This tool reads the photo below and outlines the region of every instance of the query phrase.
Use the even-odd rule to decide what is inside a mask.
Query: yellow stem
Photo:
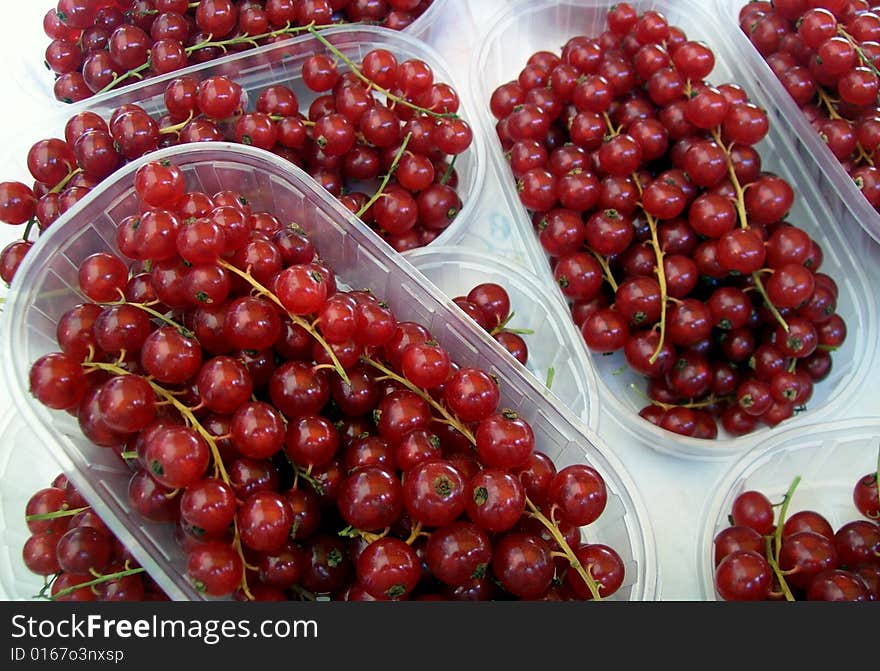
[[[416,394],[432,407],[443,419],[447,423],[455,428],[466,437],[472,445],[476,444],[475,438],[473,433],[441,404],[423,390],[402,376],[398,375],[382,364],[368,357],[360,357],[363,362],[377,369],[390,379],[394,380]]]
[[[325,351],[333,363],[334,368],[346,385],[350,385],[350,381],[345,370],[330,346],[317,330],[306,320],[299,316],[290,313],[276,295],[260,283],[249,273],[238,268],[224,260],[220,259],[218,265],[246,280],[259,294],[264,296],[283,309],[292,322],[306,330],[319,344]]]
[[[601,600],[598,584],[588,571],[577,558],[573,551],[556,524],[546,517],[530,499],[526,496],[526,504],[533,518],[537,519],[548,531],[559,546],[572,567],[576,570],[587,586],[595,600]]]

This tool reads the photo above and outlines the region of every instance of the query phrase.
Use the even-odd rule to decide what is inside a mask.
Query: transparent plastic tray
[[[255,208],[271,211],[284,220],[297,222],[307,231],[341,280],[352,286],[369,287],[389,304],[398,318],[423,323],[461,365],[481,367],[499,378],[502,405],[516,409],[534,428],[537,446],[560,466],[587,461],[605,477],[610,497],[604,514],[584,531],[587,539],[615,546],[625,563],[627,578],[616,598],[651,601],[658,598],[659,581],[653,530],[639,492],[621,462],[592,431],[537,379],[512,362],[507,352],[484,331],[463,315],[443,293],[302,172],[270,153],[240,145],[210,143],[163,149],[121,168],[101,190],[93,191],[56,222],[28,254],[15,279],[0,319],[2,378],[21,415],[37,438],[66,459],[68,476],[116,534],[172,599],[202,599],[185,579],[182,553],[177,549],[170,526],[145,523],[129,514],[126,495],[129,470],[109,451],[84,439],[75,420],[68,413],[51,411],[34,401],[27,390],[29,365],[45,352],[58,350],[54,338],[56,318],[83,298],[77,292],[77,263],[93,252],[114,249],[114,224],[137,208],[132,182],[134,171],[148,160],[170,159],[184,170],[190,187],[211,191],[234,186],[249,198]]]
[[[14,76],[22,91],[38,102],[61,108],[68,108],[72,105],[56,100],[54,93],[55,74],[45,66],[45,52],[51,40],[44,32],[42,26],[43,17],[49,9],[57,4],[55,0],[31,0],[16,8],[16,19],[15,34],[11,45],[6,46],[7,62],[11,62]],[[406,28],[399,32],[421,40],[429,41],[436,33],[438,24],[449,11],[448,5],[456,0],[433,0],[432,4]],[[89,100],[99,100],[113,95],[117,91],[123,91],[139,86],[136,82],[110,92],[93,96]]]
[[[876,275],[868,279],[865,247],[859,239],[861,231],[848,210],[840,211],[838,199],[803,161],[792,144],[792,130],[779,120],[776,92],[740,75],[734,65],[741,56],[719,37],[718,18],[699,3],[668,0],[643,0],[629,3],[640,12],[652,9],[661,11],[691,39],[702,40],[715,52],[716,66],[708,80],[718,83],[737,82],[745,86],[753,102],[768,110],[771,118],[771,132],[758,146],[765,170],[775,172],[795,185],[797,197],[789,219],[799,224],[821,245],[826,257],[821,269],[836,279],[840,287],[838,310],[848,325],[848,337],[842,348],[835,353],[831,376],[817,385],[807,411],[785,422],[783,426],[798,425],[845,412],[855,393],[863,388],[878,355]],[[569,39],[577,34],[597,35],[604,30],[606,11],[614,4],[614,0],[513,0],[494,16],[471,65],[470,80],[473,102],[478,107],[490,158],[503,183],[502,188],[532,267],[549,286],[553,281],[547,257],[540,246],[527,213],[516,195],[513,176],[498,142],[488,102],[495,87],[516,77],[531,54],[538,50],[557,50]],[[674,435],[640,418],[637,413],[644,404],[644,378],[629,371],[621,353],[610,356],[590,356],[599,382],[599,403],[603,413],[600,429],[607,415],[632,438],[649,447],[674,456],[701,459],[728,459],[745,451],[770,435],[772,430],[765,427],[743,437],[726,437],[722,431],[714,441]],[[561,291],[553,287],[557,300],[565,301]]]
[[[0,447],[0,600],[27,600],[39,593],[43,586],[43,579],[28,570],[22,561],[22,548],[30,534],[25,521],[25,506],[32,495],[40,489],[50,486],[55,477],[62,471],[62,466],[52,453],[34,435],[20,416],[10,406],[0,419],[0,433],[3,437]]]
[[[758,448],[734,463],[712,489],[704,507],[704,516],[694,544],[697,549],[697,564],[703,600],[717,600],[714,584],[714,536],[729,525],[728,519],[734,499],[742,491],[759,490],[774,502],[780,501],[797,475],[801,477],[788,509],[789,515],[800,510],[811,509],[825,516],[835,530],[845,523],[862,517],[853,504],[852,491],[859,478],[876,470],[880,437],[880,417],[836,421],[790,429],[773,436]]]
[[[795,103],[766,62],[739,27],[738,12],[749,0],[716,0],[717,18],[721,34],[729,41],[736,56],[731,65],[738,77],[747,78],[754,82],[753,86],[760,86],[778,105],[778,122],[789,125],[792,144],[804,163],[804,168],[829,196],[828,203],[837,222],[843,218],[845,211],[868,232],[873,239],[880,244],[880,214],[864,197],[852,179]]]
[[[300,102],[300,109],[305,111],[317,95],[302,84],[301,69],[303,61],[316,52],[325,52],[325,47],[312,35],[303,35],[284,42],[237,53],[128,86],[62,108],[52,107],[48,113],[29,120],[28,130],[11,136],[2,150],[8,157],[3,166],[14,166],[18,170],[0,175],[0,181],[9,180],[31,181],[25,162],[28,151],[33,143],[43,138],[64,137],[64,125],[70,117],[82,110],[92,110],[108,120],[114,110],[124,104],[138,104],[157,120],[164,112],[164,92],[168,82],[179,76],[188,75],[201,79],[216,75],[228,76],[240,84],[248,96],[250,108],[254,108],[259,91],[271,85],[284,84],[294,90]],[[322,35],[342,52],[357,62],[372,49],[385,48],[402,60],[419,57],[431,66],[436,80],[448,83],[458,92],[461,99],[460,115],[473,126],[474,134],[471,146],[456,158],[455,167],[458,177],[457,191],[463,204],[458,214],[431,244],[448,244],[466,234],[465,221],[472,220],[485,178],[485,143],[478,131],[477,112],[462,83],[455,81],[442,57],[424,42],[403,32],[373,26],[342,26],[323,30]]]
[[[533,330],[523,337],[530,350],[526,366],[540,381],[547,381],[552,376],[551,390],[593,429],[597,428],[599,411],[595,396],[596,384],[595,376],[582,348],[578,347],[579,334],[567,312],[555,300],[538,278],[511,263],[481,252],[459,247],[437,247],[431,246],[407,253],[407,260],[449,297],[465,295],[475,286],[484,282],[496,282],[507,290],[515,316],[509,324],[511,328]]]

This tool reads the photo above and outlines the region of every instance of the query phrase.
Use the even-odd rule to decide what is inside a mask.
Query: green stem
[[[635,393],[651,404],[656,406],[664,410],[668,410],[677,407],[691,409],[700,409],[708,407],[714,404],[732,400],[733,396],[725,396],[717,397],[713,394],[701,401],[678,404],[671,404],[662,402],[654,399],[646,394],[636,385],[631,383],[629,386]],[[622,371],[625,371],[629,368],[625,365]]]
[[[236,46],[242,44],[250,44],[255,47],[259,45],[258,40],[270,39],[284,35],[294,35],[302,33],[322,30],[340,25],[336,24],[315,25],[313,22],[304,26],[292,26],[288,21],[284,27],[261,34],[253,35],[244,34],[224,40],[212,41],[213,37],[209,36],[208,40],[189,47],[185,50],[188,56],[193,52],[202,49],[212,47],[217,47],[226,52],[228,46]],[[355,25],[353,22],[346,25]]]
[[[837,33],[846,39],[854,49],[861,63],[866,67],[872,71],[874,75],[880,78],[880,71],[874,64],[871,59],[867,56],[857,40],[854,39],[842,26],[838,26]]]
[[[410,131],[405,137],[392,162],[387,173],[383,178],[377,191],[357,212],[355,216],[362,217],[376,201],[380,198],[395,172],[401,159],[412,136]]]
[[[448,182],[451,177],[453,173],[456,160],[458,155],[454,155],[447,168],[440,180],[439,184],[444,185]]]
[[[765,539],[765,550],[768,563],[775,575],[786,598],[786,600],[791,602],[796,600],[792,593],[778,564],[778,561],[774,558],[772,548],[772,542],[771,537],[767,536]]]
[[[316,26],[312,23],[306,26],[291,26],[289,21],[283,28],[265,33],[252,36],[245,34],[224,40],[213,41],[213,36],[209,35],[206,40],[183,49],[188,57],[196,51],[213,47],[220,48],[225,54],[228,47],[247,43],[253,47],[259,47],[259,40],[269,39],[283,35],[293,35],[308,32],[313,28],[317,30],[329,28],[340,24],[331,24]],[[149,69],[152,65],[152,61],[149,57],[146,62],[135,68],[115,77],[97,93],[104,93],[115,88],[123,82],[132,77],[142,78],[141,73]],[[190,7],[198,6],[198,2],[190,4]]]
[[[328,355],[332,362],[334,368],[346,385],[350,385],[350,380],[344,368],[330,346],[313,325],[299,316],[289,312],[277,296],[259,282],[249,273],[238,268],[224,260],[220,259],[217,265],[237,275],[249,283],[259,294],[264,296],[283,309],[293,323],[303,328],[315,339]]]
[[[310,26],[308,31],[332,53],[338,58],[345,63],[356,76],[369,87],[383,95],[389,100],[402,105],[419,112],[437,119],[452,118],[458,118],[458,114],[448,113],[438,113],[415,104],[401,97],[394,94],[390,91],[381,87],[364,75],[356,64],[328,40],[314,27]]]
[[[155,394],[165,400],[177,410],[191,428],[201,436],[209,446],[217,471],[224,482],[229,485],[231,481],[223,463],[214,437],[198,420],[191,409],[183,403],[172,393],[151,379],[145,378]],[[132,375],[133,373],[115,364],[96,362],[84,362],[83,366],[90,369],[99,369],[118,375]]]
[[[192,121],[194,114],[191,110],[189,116],[184,120],[176,124],[169,126],[163,127],[159,129],[159,135],[170,134],[177,134]]]
[[[658,283],[660,287],[661,301],[660,333],[656,349],[649,360],[649,364],[654,364],[659,356],[664,344],[665,339],[667,316],[668,288],[664,264],[664,253],[659,243],[658,228],[655,220],[648,212],[643,210],[647,220],[651,235],[651,244],[657,260],[657,267]],[[637,176],[633,177],[638,187],[641,194],[641,190]]]
[[[593,251],[593,255],[601,267],[606,279],[614,292],[616,293],[618,289],[618,285],[614,277],[607,259],[603,256]]]
[[[786,519],[788,509],[795,491],[801,480],[801,476],[796,476],[785,495],[783,501],[779,514],[773,538],[773,543],[775,547],[773,548],[772,557],[768,557],[775,572],[785,595],[789,602],[795,600],[791,593],[783,575],[779,567],[779,559],[781,550],[783,529]]]
[[[820,102],[831,120],[844,120],[835,107],[834,102],[823,87],[817,84],[817,95]],[[859,155],[859,160],[868,164],[874,167],[874,162],[861,143],[857,142],[856,149]]]
[[[741,228],[745,230],[750,229],[744,200],[745,196],[745,190],[737,176],[730,149],[724,145],[720,131],[717,127],[712,132],[712,136],[715,141],[724,151],[726,158],[729,178],[736,195],[736,207]],[[789,328],[787,323],[769,297],[758,272],[754,272],[752,276],[756,287],[771,313],[784,330],[788,332]]]
[[[51,520],[60,518],[73,516],[82,512],[90,509],[90,506],[83,507],[72,509],[64,509],[48,513],[29,515],[25,517],[26,522],[37,521]]]
[[[186,423],[202,437],[209,447],[214,464],[215,472],[227,485],[231,485],[231,480],[225,467],[214,437],[200,422],[191,409],[176,398],[174,394],[152,380],[145,377],[155,394],[165,400],[177,410],[184,419]],[[247,564],[240,538],[237,520],[233,520],[234,534],[233,545],[242,560],[243,566],[242,575],[240,584],[244,593],[249,599],[253,600],[253,596],[249,589],[247,581]],[[87,362],[82,365],[87,368],[104,370],[119,375],[131,375],[132,373],[114,364],[95,362]]]
[[[723,150],[726,156],[728,172],[729,178],[736,194],[736,205],[740,226],[742,229],[749,229],[749,224],[744,199],[745,191],[737,176],[729,147],[725,146],[719,128],[714,128],[711,133],[713,139]]]
[[[547,374],[545,386],[549,389],[551,389],[555,376],[555,368],[551,367],[547,370]]]
[[[22,238],[24,241],[28,241],[31,232],[34,226],[37,222],[36,216],[32,216],[29,220],[26,225]]]
[[[145,568],[140,567],[129,569],[110,574],[102,575],[90,581],[85,582],[60,590],[55,594],[47,598],[54,601],[69,595],[83,588],[89,588],[109,581],[140,574],[145,572]]]
[[[104,87],[98,91],[98,94],[104,93],[113,89],[123,82],[132,77],[143,79],[140,73],[146,71],[152,66],[152,61],[149,57],[146,62],[120,75],[116,75],[115,72],[111,81]]]
[[[292,461],[285,450],[284,454],[295,473],[295,478],[301,478],[306,481],[319,496],[324,495],[324,488],[321,482],[310,475],[309,471],[303,469],[298,465]]]
[[[65,178],[64,178],[49,191],[49,193],[60,193],[75,176],[80,173],[83,172],[82,168],[77,168],[70,171]]]
[[[530,329],[519,329],[509,328],[508,325],[515,315],[515,312],[511,312],[501,323],[490,331],[490,335],[494,336],[502,332],[507,332],[522,335],[530,335],[534,334],[534,330]]]

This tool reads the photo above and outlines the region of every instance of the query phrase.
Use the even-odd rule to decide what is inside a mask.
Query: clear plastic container
[[[789,220],[799,223],[821,246],[825,254],[823,269],[840,284],[838,311],[848,325],[848,337],[842,348],[835,353],[833,372],[816,387],[807,411],[787,420],[783,426],[802,424],[845,412],[854,394],[863,388],[877,358],[877,295],[866,273],[866,251],[857,238],[861,232],[849,211],[838,209],[838,199],[803,161],[792,144],[792,130],[778,120],[777,102],[780,96],[749,78],[740,78],[734,65],[741,57],[719,36],[718,19],[705,7],[694,2],[676,2],[672,0],[646,0],[630,3],[639,13],[651,9],[663,12],[671,23],[683,29],[690,39],[702,40],[714,50],[716,67],[707,80],[718,83],[742,82],[753,101],[771,113],[771,132],[757,147],[762,157],[763,169],[779,174],[795,186],[797,195]],[[488,153],[504,184],[504,193],[532,264],[546,283],[554,282],[548,260],[536,237],[528,213],[517,197],[514,179],[498,142],[488,102],[496,86],[516,78],[531,54],[538,50],[559,50],[566,41],[577,34],[597,35],[604,30],[606,13],[615,0],[512,0],[493,20],[471,67],[471,90],[489,146]],[[713,441],[673,435],[636,415],[645,404],[645,379],[629,370],[621,352],[609,356],[590,356],[599,381],[600,430],[607,418],[619,424],[627,434],[644,445],[670,455],[698,459],[728,459],[743,452],[772,434],[766,426],[740,438],[721,434]],[[561,291],[555,290],[557,300],[564,301]]]
[[[151,525],[129,514],[126,495],[129,472],[110,451],[93,445],[83,437],[74,418],[67,413],[50,411],[32,399],[28,390],[29,365],[47,351],[58,351],[54,338],[57,317],[82,299],[77,290],[77,263],[93,252],[114,249],[114,224],[137,208],[132,182],[134,170],[149,160],[170,159],[185,172],[189,187],[212,191],[233,186],[249,198],[255,208],[271,211],[284,220],[297,222],[306,230],[342,282],[359,287],[368,287],[387,302],[399,319],[423,323],[461,365],[480,367],[498,377],[503,405],[515,409],[532,425],[538,446],[560,466],[587,461],[605,477],[610,496],[604,514],[583,532],[590,541],[611,544],[624,559],[627,577],[617,599],[648,600],[658,599],[659,581],[653,533],[648,514],[632,479],[613,452],[538,380],[513,363],[508,353],[484,331],[462,314],[444,294],[303,173],[272,154],[242,145],[210,143],[164,149],[127,165],[110,178],[103,189],[92,192],[58,220],[30,251],[13,282],[0,322],[3,339],[0,369],[8,392],[36,437],[65,459],[69,478],[172,599],[202,599],[185,579],[182,554],[173,540],[173,525]]]
[[[50,486],[55,477],[62,471],[62,466],[42,442],[37,440],[21,416],[10,407],[0,418],[0,434],[4,438],[0,445],[0,600],[28,600],[38,594],[43,586],[43,579],[29,571],[22,561],[22,548],[30,534],[25,521],[25,506],[32,495],[40,489]]]
[[[481,252],[459,247],[436,247],[432,246],[407,253],[407,260],[449,297],[465,295],[474,287],[483,282],[494,282],[504,287],[510,296],[511,310],[516,314],[508,326],[515,329],[527,329],[534,332],[523,336],[529,349],[526,367],[541,381],[547,381],[553,371],[550,389],[593,429],[597,428],[599,411],[595,397],[596,383],[595,376],[582,348],[577,345],[580,337],[569,316],[537,278],[511,263]]]
[[[801,477],[788,509],[789,515],[801,510],[811,509],[825,516],[835,531],[846,522],[863,518],[854,506],[852,496],[854,486],[860,477],[877,470],[880,441],[880,418],[870,417],[829,422],[787,430],[773,436],[756,449],[735,462],[709,492],[695,543],[701,591],[704,600],[717,600],[714,584],[714,538],[717,533],[730,525],[728,519],[734,499],[743,491],[759,490],[774,502],[781,501],[796,476]]]
[[[738,78],[747,79],[752,82],[752,87],[759,86],[771,96],[778,106],[777,123],[788,124],[793,145],[808,174],[818,183],[829,186],[837,196],[827,200],[836,221],[842,220],[847,209],[851,218],[860,224],[875,241],[880,242],[880,214],[864,197],[855,183],[804,115],[763,58],[739,27],[738,13],[748,0],[716,0],[720,33],[731,43],[731,47],[736,56],[731,65]]]
[[[44,118],[30,119],[28,132],[15,134],[2,150],[11,158],[3,163],[25,166],[18,171],[3,175],[1,179],[31,181],[24,162],[32,143],[44,138],[64,136],[64,125],[70,117],[81,110],[92,110],[108,120],[114,110],[124,104],[138,104],[156,119],[164,114],[164,92],[168,82],[179,76],[188,75],[201,79],[216,75],[226,75],[239,83],[248,95],[250,109],[254,107],[259,92],[270,85],[281,84],[289,86],[297,94],[301,110],[307,110],[309,104],[318,96],[302,83],[301,70],[303,61],[316,52],[326,52],[325,47],[312,35],[303,35],[284,42],[230,55],[105,93],[72,105],[52,109]],[[431,66],[436,80],[448,83],[459,93],[461,100],[460,116],[475,127],[472,145],[455,159],[455,168],[459,178],[457,190],[463,205],[453,221],[431,244],[448,244],[465,233],[465,222],[471,219],[483,187],[486,163],[484,139],[476,131],[477,113],[462,84],[455,81],[442,57],[427,44],[403,32],[373,26],[345,26],[323,30],[321,35],[357,63],[372,49],[383,48],[395,54],[400,61],[412,58],[422,59]]]
[[[16,24],[15,35],[11,35],[10,44],[0,48],[1,53],[4,49],[14,72],[14,76],[22,91],[38,102],[64,108],[70,107],[70,104],[57,100],[54,93],[55,74],[45,65],[45,52],[51,41],[43,30],[43,18],[47,11],[58,3],[54,0],[31,0],[16,8]],[[398,32],[428,42],[437,34],[437,23],[450,11],[448,5],[457,0],[433,0],[432,4],[406,28]],[[90,99],[94,100],[100,97],[96,95]],[[367,27],[365,23],[357,25]],[[137,86],[136,82],[130,86]]]

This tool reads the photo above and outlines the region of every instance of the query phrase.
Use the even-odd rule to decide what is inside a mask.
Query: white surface
[[[663,600],[698,600],[701,595],[695,559],[700,520],[705,506],[713,496],[717,480],[726,473],[732,462],[699,462],[666,456],[634,444],[609,416],[600,419],[601,435],[624,463],[637,485],[649,511],[657,544]],[[4,151],[3,136],[27,134],[35,141],[47,135],[32,120],[43,116],[52,103],[38,100],[19,84],[13,68],[21,60],[13,55],[19,50],[34,53],[35,32],[8,30],[0,44],[0,91],[4,92],[5,103],[0,109],[0,158]],[[511,215],[501,198],[493,197],[492,187],[488,186],[474,226],[463,241],[467,245],[506,256],[521,263],[527,263],[520,249]],[[459,8],[449,13],[466,19],[472,15],[476,31],[467,31],[456,25],[442,32],[442,39],[435,43],[459,78],[467,76],[470,56],[479,39],[479,33],[504,0],[449,0]],[[880,416],[880,397],[875,384],[863,392],[847,410],[846,417]],[[25,156],[10,156],[0,162],[0,166],[15,166],[16,174],[0,174],[0,180],[26,178]],[[853,243],[868,250],[866,264],[874,271],[880,267],[880,247],[865,237]],[[22,229],[0,225],[0,247],[19,236]],[[12,407],[10,401],[0,387],[0,418]],[[8,432],[0,440],[0,453],[11,448]],[[26,441],[18,441],[16,449],[27,449]],[[49,4],[42,0],[33,4]],[[33,11],[28,7],[22,14]],[[3,286],[0,295],[6,294]]]

